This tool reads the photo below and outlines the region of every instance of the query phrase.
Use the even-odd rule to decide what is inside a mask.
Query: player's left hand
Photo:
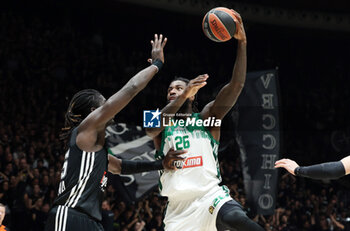
[[[174,170],[178,169],[174,166],[174,161],[176,161],[181,160],[181,161],[185,159],[186,158],[179,156],[188,152],[186,151],[188,150],[179,150],[175,151],[174,149],[170,149],[163,160],[163,165],[164,169],[169,170]]]
[[[158,37],[158,33],[154,35],[154,40],[151,40],[152,49],[151,54],[151,59],[150,57],[147,61],[152,64],[153,61],[157,59],[161,61],[162,61],[163,64],[165,62],[164,57],[164,53],[163,51],[167,41],[167,39],[165,36],[164,39],[162,34],[161,33]]]
[[[281,167],[286,169],[287,171],[293,175],[295,175],[294,170],[298,167],[300,166],[294,161],[289,159],[282,159],[275,162],[275,168],[281,168]]]
[[[242,19],[240,14],[234,10],[232,8],[231,10],[236,18],[234,19],[236,24],[236,32],[233,37],[239,41],[247,42],[246,41],[246,35]]]
[[[204,75],[200,75],[194,79],[190,80],[182,94],[187,98],[191,97],[197,94],[198,91],[207,84],[206,80],[210,77],[209,76],[208,74],[202,74]]]

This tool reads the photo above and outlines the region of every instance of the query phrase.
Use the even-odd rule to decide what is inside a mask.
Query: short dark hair
[[[171,82],[178,81],[182,81],[186,83],[187,86],[188,84],[190,81],[190,80],[184,77],[176,76],[175,77]]]
[[[96,90],[92,89],[85,89],[76,93],[72,98],[69,104],[68,109],[65,115],[65,122],[64,127],[60,136],[61,140],[66,140],[69,136],[73,128],[79,125],[91,112],[91,108],[95,107],[96,108],[100,106],[102,102],[103,97],[101,93]]]

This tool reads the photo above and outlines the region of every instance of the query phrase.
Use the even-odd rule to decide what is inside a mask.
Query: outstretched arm
[[[341,177],[350,173],[350,155],[341,160],[333,162],[329,162],[308,166],[299,166],[295,161],[288,159],[282,159],[275,162],[275,168],[284,168],[293,175],[305,177],[316,179],[337,179]]]
[[[99,134],[103,132],[108,122],[132,100],[148,83],[158,71],[157,65],[151,65],[138,73],[128,81],[124,87],[112,96],[100,107],[90,113],[88,117],[83,120],[78,129],[77,143],[80,148],[86,151],[95,151],[102,147],[96,147]],[[167,41],[165,37],[163,41],[163,36],[155,34],[154,38],[151,42],[152,46],[152,50],[151,54],[155,64],[158,62],[164,63],[164,58],[163,49]]]
[[[234,36],[238,41],[237,53],[232,75],[230,82],[223,87],[218,94],[215,100],[206,105],[201,114],[201,118],[205,119],[209,117],[214,117],[218,119],[222,119],[228,112],[233,106],[237,100],[244,86],[246,75],[247,62],[246,51],[247,41],[242,19],[240,15],[236,12],[232,10],[236,17],[237,32]]]
[[[183,160],[184,158],[180,156],[188,151],[182,150],[175,151],[171,148],[165,156],[163,160],[151,161],[143,161],[123,160],[108,154],[108,171],[114,174],[132,174],[144,172],[164,169],[171,170],[175,170],[176,168],[173,163],[178,160]]]

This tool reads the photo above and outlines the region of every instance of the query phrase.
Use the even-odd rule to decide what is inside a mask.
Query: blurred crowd
[[[73,19],[66,15],[61,19],[50,20],[33,14],[14,11],[1,11],[0,16],[0,201],[6,208],[6,216],[3,223],[12,230],[38,231],[43,229],[47,217],[56,195],[64,156],[63,145],[58,136],[63,125],[64,114],[70,97],[78,90],[85,88],[97,88],[107,97],[117,90],[135,73],[147,65],[146,60],[150,51],[150,46],[142,48],[128,47],[96,30],[87,32],[72,23]],[[339,92],[350,72],[342,59],[331,60],[338,76],[328,77],[334,73],[330,71],[323,73],[302,69],[298,70],[286,93],[282,93],[282,101],[286,107],[285,120],[292,121],[284,124],[285,130],[285,148],[293,158],[310,165],[317,155],[319,162],[326,160],[332,148],[329,131],[340,129],[349,125],[345,118],[348,113],[350,94],[349,89],[344,89],[339,97]],[[230,188],[232,197],[241,203],[250,217],[258,222],[267,230],[280,231],[297,230],[313,231],[326,230],[330,231],[350,230],[349,189],[338,182],[319,182],[297,178],[282,171],[279,180],[277,206],[273,216],[260,216],[252,213],[246,202],[239,153],[233,147],[230,153],[221,156],[221,170],[224,183]],[[102,205],[103,211],[103,224],[106,231],[161,231],[163,215],[167,201],[155,190],[138,202],[130,203],[121,200],[117,197],[113,187],[109,186],[106,191],[105,200]],[[149,105],[148,109],[159,105],[159,92],[151,89],[164,89],[169,79],[163,78],[151,83],[117,119],[124,122],[140,124],[140,109],[135,105]],[[216,69],[211,65],[210,49],[179,52],[176,48],[170,46],[166,52],[166,61],[187,65],[189,76],[198,73],[203,63],[198,61],[199,57],[205,57],[203,61],[210,71]],[[248,55],[251,69],[261,68],[263,62],[268,68],[275,64],[283,68],[284,62],[274,61],[281,51],[264,53],[267,57],[261,62],[262,53],[252,57]],[[170,66],[160,74],[170,77],[177,70],[177,66]],[[217,76],[225,76],[233,70],[231,65],[228,70],[220,66]],[[207,102],[211,96],[210,89],[204,91],[199,101]],[[321,135],[312,136],[301,128],[319,131]],[[299,83],[303,78],[307,83],[302,90],[298,91]],[[309,58],[302,59],[296,58],[294,64],[299,65]],[[323,83],[329,84],[329,89],[316,88]],[[292,141],[295,136],[301,136],[303,141]],[[303,112],[291,112],[295,105],[296,109],[302,108]],[[316,143],[323,143],[331,148],[325,149]],[[281,80],[281,87],[287,86],[286,80]],[[303,76],[305,75],[314,75],[314,80]],[[217,77],[218,85],[225,81]],[[339,116],[339,110],[343,110],[345,115]],[[313,90],[307,91],[308,83]],[[283,96],[292,93],[290,98]],[[286,77],[292,74],[285,72]],[[338,154],[331,157],[338,158]]]

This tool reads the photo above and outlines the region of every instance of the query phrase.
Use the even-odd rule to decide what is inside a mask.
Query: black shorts
[[[87,231],[102,231],[104,230],[101,224],[89,217],[89,216],[74,209],[59,205],[60,206],[53,207],[50,212],[45,227],[45,231],[78,231],[82,230]]]

